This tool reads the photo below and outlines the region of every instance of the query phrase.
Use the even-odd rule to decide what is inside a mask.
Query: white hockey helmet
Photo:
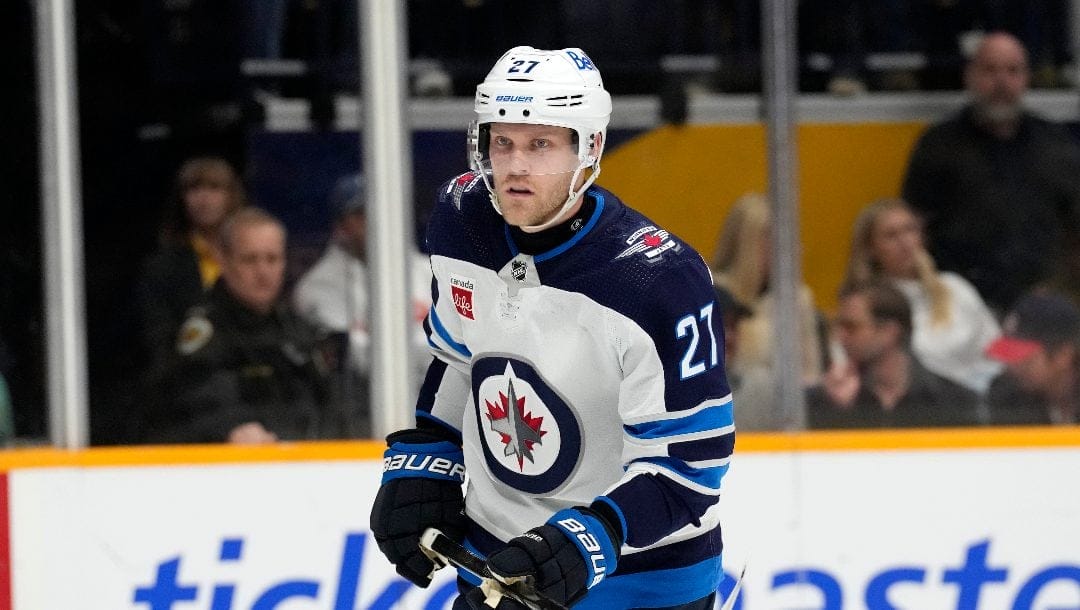
[[[561,211],[549,222],[525,229],[538,230],[556,224],[584,191],[594,182],[600,171],[600,161],[611,111],[611,97],[604,87],[599,71],[585,52],[578,48],[555,50],[542,50],[527,46],[520,46],[509,50],[497,61],[482,83],[477,86],[474,107],[477,117],[470,127],[469,136],[470,167],[481,172],[496,210],[501,213],[489,170],[483,166],[488,144],[487,125],[498,122],[549,125],[568,128],[576,132],[578,165],[571,181],[567,200]],[[578,189],[574,188],[582,171],[592,170],[585,182]]]

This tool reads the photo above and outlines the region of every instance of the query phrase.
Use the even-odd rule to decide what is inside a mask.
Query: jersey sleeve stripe
[[[663,458],[671,458],[684,461],[700,461],[724,458],[730,456],[733,451],[735,434],[732,429],[709,431],[687,435],[646,441],[627,436],[623,445],[623,459],[627,462],[658,457]]]
[[[472,355],[467,346],[454,340],[440,320],[435,309],[434,304],[430,309],[428,318],[435,333],[444,344],[459,354],[470,359]]]
[[[690,462],[696,462],[712,460],[729,456],[734,452],[735,434],[729,434],[720,436],[668,443],[667,450],[668,456]]]
[[[722,458],[710,460],[694,461],[687,461],[686,463],[693,468],[702,469],[711,468],[730,465],[730,457]]]
[[[680,460],[660,457],[638,459],[628,467],[628,473],[639,472],[662,473],[683,485],[698,493],[715,495],[719,492],[722,478],[728,472],[729,464],[706,468],[695,468]]]
[[[732,395],[728,394],[720,398],[708,399],[691,408],[682,410],[672,411],[628,418],[624,420],[625,424],[631,426],[644,423],[658,422],[671,419],[680,419],[692,416],[701,411],[708,410],[714,407],[732,404]]]
[[[711,435],[730,433],[734,431],[733,405],[730,401],[726,403],[701,409],[694,409],[692,413],[683,417],[642,422],[623,426],[626,433],[635,438],[644,440],[688,435],[707,432]]]

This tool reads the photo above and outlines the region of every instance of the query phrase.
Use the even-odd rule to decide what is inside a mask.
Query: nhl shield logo
[[[518,489],[533,493],[544,493],[559,487],[572,472],[578,460],[581,446],[579,424],[571,409],[544,381],[528,363],[504,357],[486,357],[475,363],[473,369],[473,385],[479,437],[485,458],[493,474],[501,481]]]
[[[513,260],[511,263],[511,276],[518,281],[523,283],[526,281],[527,271],[527,265],[524,261],[518,260]]]

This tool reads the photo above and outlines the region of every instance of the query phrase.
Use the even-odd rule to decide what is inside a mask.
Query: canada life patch
[[[624,242],[629,246],[616,256],[615,260],[623,259],[640,253],[648,262],[654,262],[660,260],[665,252],[670,251],[676,252],[680,251],[681,247],[666,230],[660,229],[653,225],[648,225],[633,232]]]
[[[456,311],[463,317],[471,320],[474,319],[473,293],[475,288],[475,283],[473,279],[455,275],[450,275],[451,293]]]

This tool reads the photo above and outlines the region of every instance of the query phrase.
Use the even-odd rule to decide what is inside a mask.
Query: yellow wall
[[[750,191],[766,192],[767,166],[764,126],[756,125],[722,125],[666,126],[644,134],[605,154],[600,183],[670,231],[685,239],[709,261],[713,254],[722,221],[733,200]],[[908,155],[924,124],[917,122],[896,123],[828,124],[805,124],[798,127],[798,147],[801,236],[803,251],[803,274],[814,293],[819,307],[829,313],[835,306],[835,292],[841,280],[849,247],[851,224],[861,207],[878,198],[898,195]]]

